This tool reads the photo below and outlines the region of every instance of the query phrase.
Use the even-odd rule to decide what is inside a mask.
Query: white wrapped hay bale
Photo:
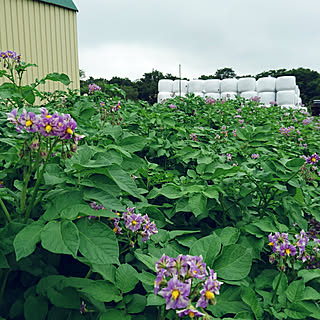
[[[203,98],[204,98],[204,93],[202,92],[192,92],[195,96],[199,96]]]
[[[158,93],[157,102],[159,103],[163,102],[168,99],[173,98],[173,96],[172,92],[160,92]]]
[[[240,97],[247,99],[251,99],[258,96],[258,95],[257,91],[245,91],[247,92],[242,92],[240,95]]]
[[[186,93],[182,92],[181,93],[181,94],[178,92],[174,93],[173,92],[173,97],[186,97]]]
[[[288,90],[284,91],[278,91],[276,97],[277,104],[282,106],[285,105],[295,105],[295,90]]]
[[[172,91],[176,93],[179,92],[180,92],[180,82],[181,84],[181,92],[186,93],[184,94],[188,93],[188,81],[186,80],[174,80],[173,83],[173,87]]]
[[[295,92],[295,105],[298,105],[298,101],[299,97]]]
[[[204,91],[210,93],[220,93],[221,80],[215,79],[208,79],[210,80],[205,80],[204,85]]]
[[[298,96],[300,96],[300,90],[297,84],[296,87],[295,91]]]
[[[270,105],[271,103],[276,101],[276,93],[274,92],[258,92],[258,97],[260,98],[260,102],[264,104],[265,105]]]
[[[206,92],[204,95],[205,98],[212,98],[216,100],[221,98],[220,93],[214,92]]]
[[[299,107],[292,104],[284,104],[286,105],[281,105],[281,109],[297,109],[295,110],[299,109]]]
[[[299,96],[298,99],[298,105],[302,105],[302,100]]]
[[[190,80],[189,83],[188,91],[189,93],[194,92],[192,93],[199,92],[203,92],[204,88],[204,80]]]
[[[261,92],[271,92],[275,91],[276,85],[276,78],[272,77],[265,77],[258,79],[256,82],[256,91]]]
[[[276,80],[276,91],[281,91],[296,90],[296,80],[295,76],[281,76],[283,77],[278,77]]]
[[[173,80],[167,79],[161,79],[160,81],[159,79],[158,86],[158,91],[161,92],[173,92]]]
[[[256,90],[256,79],[254,78],[240,78],[238,81],[238,91],[239,93],[246,92],[251,92]]]
[[[230,99],[236,99],[237,93],[238,92],[222,92],[221,95],[221,99],[227,100]]]
[[[233,78],[231,79],[225,79],[221,80],[221,92],[236,92],[237,94],[238,88],[238,80]]]

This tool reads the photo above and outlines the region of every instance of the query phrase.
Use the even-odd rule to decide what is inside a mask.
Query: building
[[[0,51],[13,50],[22,55],[21,60],[30,63],[35,63],[38,67],[29,68],[24,77],[24,84],[32,83],[36,78],[40,79],[49,73],[55,72],[67,74],[72,81],[68,88],[73,89],[80,89],[78,53],[77,18],[77,9],[72,0],[0,0],[0,19],[1,23],[0,34]],[[48,82],[39,89],[48,91],[61,90],[67,90],[63,84],[51,81],[46,81]]]

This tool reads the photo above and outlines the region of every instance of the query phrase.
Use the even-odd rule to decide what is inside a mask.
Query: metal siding
[[[0,19],[2,26],[0,29],[0,50],[14,50],[18,53],[22,53],[22,60],[28,62],[37,64],[39,68],[30,68],[24,77],[24,83],[34,82],[35,78],[41,79],[48,73],[54,72],[65,73],[69,76],[72,82],[68,87],[72,89],[79,89],[80,85],[79,75],[78,54],[77,21],[76,12],[71,10],[41,2],[30,0],[0,0]],[[66,90],[65,85],[55,82],[49,81],[38,89],[51,91],[58,90]],[[0,83],[4,82],[0,78]]]

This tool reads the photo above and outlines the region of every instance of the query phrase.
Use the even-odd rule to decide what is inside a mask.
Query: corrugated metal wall
[[[66,73],[73,82],[68,87],[72,89],[79,89],[80,85],[79,76],[78,48],[77,27],[77,19],[76,12],[68,9],[32,0],[0,0],[0,51],[13,50],[22,55],[22,61],[38,64],[37,68],[33,67],[25,74],[24,83],[26,84],[34,81],[35,78],[41,79],[47,74],[53,72]],[[59,90],[67,90],[64,85],[56,82],[48,81],[45,86],[40,87],[41,90],[46,90],[50,91]]]

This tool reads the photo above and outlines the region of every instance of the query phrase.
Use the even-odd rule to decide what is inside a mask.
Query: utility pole
[[[181,64],[179,64],[179,81],[180,79],[179,84],[179,94],[181,98]]]

